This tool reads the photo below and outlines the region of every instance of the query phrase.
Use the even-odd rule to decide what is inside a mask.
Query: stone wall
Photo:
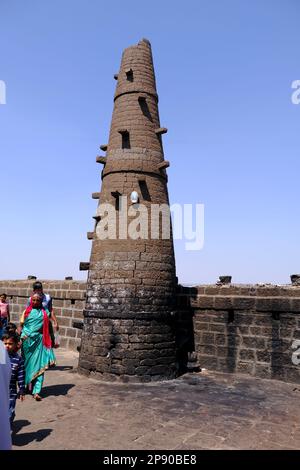
[[[300,345],[300,286],[246,285],[211,285],[207,286],[187,287],[179,286],[177,298],[178,308],[176,327],[178,352],[183,372],[187,363],[192,367],[196,366],[222,372],[233,372],[244,373],[263,378],[273,378],[290,382],[300,383],[300,365],[296,365],[298,359],[296,347],[292,349],[293,344],[297,339]],[[73,322],[82,322],[85,297],[86,283],[78,281],[43,281],[44,291],[53,297],[53,307],[59,321],[62,346],[74,350],[80,345],[81,330],[73,327]],[[11,308],[12,320],[17,322],[24,308],[27,298],[32,291],[32,281],[0,281],[0,293],[7,293]]]
[[[53,299],[53,310],[58,320],[60,328],[61,346],[69,349],[76,350],[81,341],[81,330],[73,327],[73,322],[83,322],[83,311],[85,300],[86,283],[78,281],[42,281],[44,292],[51,295]],[[32,286],[34,281],[0,281],[0,293],[6,293],[10,305],[11,321],[18,323],[20,316],[24,309],[28,298],[32,292]]]
[[[263,378],[272,378],[292,382],[300,383],[300,355],[300,286],[283,286],[261,285],[254,286],[234,285],[214,286],[210,285],[192,288],[179,287],[178,299],[180,323],[181,327],[179,335],[182,349],[190,353],[194,350],[196,354],[196,360],[199,367],[219,371],[244,373]],[[297,354],[297,339],[299,343],[299,360]]]

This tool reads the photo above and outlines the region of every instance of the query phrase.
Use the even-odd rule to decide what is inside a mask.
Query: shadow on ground
[[[50,371],[65,371],[72,370],[75,368],[72,366],[53,366],[55,367],[50,367],[47,371],[47,372]]]
[[[12,425],[12,430],[13,434],[17,434],[22,428],[31,424],[31,422],[27,420],[15,420]]]
[[[70,389],[74,387],[74,384],[59,384],[55,385],[52,385],[43,387],[42,392],[42,397],[45,398],[51,396],[58,396],[67,395]]]
[[[39,442],[43,441],[46,438],[51,434],[53,430],[51,429],[41,429],[35,432],[31,432],[20,434],[20,435],[13,432],[12,437],[12,444],[19,447],[24,446],[34,441]],[[30,424],[29,420],[28,423]]]

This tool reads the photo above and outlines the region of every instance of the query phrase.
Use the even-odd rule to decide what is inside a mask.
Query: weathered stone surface
[[[292,363],[293,342],[300,339],[300,286],[232,286],[202,286],[189,288],[178,286],[177,290],[181,305],[181,309],[173,323],[177,338],[177,350],[187,357],[188,353],[196,350],[198,365],[221,371],[234,372],[240,363],[253,363],[253,369],[245,365],[239,368],[244,373],[250,373],[259,377],[272,378],[300,383],[299,365]],[[102,305],[106,318],[85,318],[87,343],[89,335],[94,336],[92,347],[102,348],[101,353],[105,356],[109,351],[113,359],[131,358],[151,362],[140,365],[156,366],[158,356],[163,364],[164,358],[171,358],[170,350],[175,346],[173,341],[152,343],[142,341],[126,343],[121,351],[119,342],[111,340],[112,325],[114,324],[114,334],[119,335],[142,335],[146,336],[167,334],[170,327],[167,323],[157,321],[156,311],[139,311],[133,303],[131,312],[121,312],[123,319],[109,317],[114,310],[108,310],[112,305],[105,303],[109,299],[114,303],[117,290],[113,292],[113,296],[108,296],[115,281],[108,278],[108,290],[103,291],[106,299]],[[85,283],[76,281],[43,281],[45,292],[49,292],[53,297],[54,308],[60,323],[63,346],[76,348],[80,341],[80,336],[74,337],[72,330],[73,321],[82,321],[82,310],[84,306]],[[32,281],[0,281],[0,290],[8,293],[11,306],[12,320],[17,322],[32,288]],[[121,251],[109,251],[116,254],[110,257],[111,261],[155,261],[157,253],[152,251],[146,252],[144,244],[144,252]],[[96,367],[92,359],[93,349],[85,347],[86,364],[91,370]],[[216,299],[223,299],[228,297],[227,305],[240,307],[226,310],[220,309]],[[120,291],[119,303],[127,298],[121,292],[133,286],[123,282],[118,287]],[[289,305],[291,310],[282,310],[278,312],[278,299],[284,299],[284,309]],[[257,310],[257,306],[261,307],[260,299],[264,308],[274,305],[277,311]],[[148,307],[148,297],[138,298],[139,305]],[[204,305],[211,306],[200,308],[197,301],[204,296]],[[138,316],[139,323],[135,329],[133,323]],[[133,351],[128,351],[128,343],[135,347]],[[279,313],[278,319],[274,319],[274,313]],[[106,362],[102,364],[106,371],[108,366]],[[145,351],[151,352],[149,358]],[[167,359],[171,367],[172,360]],[[69,340],[76,340],[77,344]],[[129,313],[133,318],[128,318]]]
[[[84,324],[80,364],[86,364],[86,355],[91,355],[86,344],[95,344],[95,337],[98,337],[97,346],[93,351],[94,360],[89,361],[90,371],[96,369],[97,377],[106,377],[103,372],[127,377],[134,375],[141,377],[146,375],[148,381],[153,376],[164,378],[174,377],[177,373],[176,369],[175,324],[170,320],[176,305],[175,291],[176,281],[173,243],[171,233],[169,239],[162,238],[162,229],[158,226],[158,238],[134,239],[126,236],[129,226],[130,219],[120,232],[118,225],[115,239],[97,239],[94,235],[90,260],[86,303],[83,315],[98,327],[90,330],[89,323]],[[97,162],[106,164],[102,174],[102,190],[92,196],[99,199],[99,204],[109,203],[114,205],[118,214],[122,209],[119,205],[119,195],[127,196],[127,203],[131,204],[130,194],[134,191],[138,191],[139,201],[150,210],[153,204],[169,204],[165,172],[160,171],[162,167],[166,167],[160,134],[166,132],[166,128],[161,128],[159,120],[158,104],[151,48],[149,41],[143,40],[136,45],[128,48],[123,53],[114,100],[114,106],[106,157],[97,157]],[[97,361],[97,353],[102,354],[100,342],[107,344],[108,363]],[[112,320],[111,331],[104,330],[102,319]],[[138,361],[154,360],[154,364],[148,367]],[[115,351],[118,345],[129,345],[123,352],[120,348]],[[160,352],[168,348],[168,357]],[[121,359],[136,360],[134,364]],[[144,351],[137,349],[140,345],[144,346]],[[101,371],[102,362],[106,371]],[[140,324],[141,320],[146,320],[146,324]]]

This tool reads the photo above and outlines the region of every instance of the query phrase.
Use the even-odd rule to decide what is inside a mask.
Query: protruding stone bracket
[[[93,240],[94,238],[94,232],[87,232],[87,239],[89,240]]]
[[[102,156],[97,156],[96,158],[96,162],[99,163],[104,164],[105,166],[106,162],[106,157]]]
[[[97,215],[96,215],[94,217],[93,215],[93,219],[98,223],[101,219],[101,216]]]
[[[114,79],[117,80],[118,80],[118,74],[114,74]]]
[[[81,271],[85,271],[89,270],[90,264],[89,262],[80,262],[79,269]]]
[[[120,135],[124,134],[129,133],[128,129],[124,128],[120,128],[119,130],[118,128],[118,133],[122,134]]]
[[[163,127],[161,128],[159,128],[155,129],[155,133],[158,135],[160,135],[164,134],[168,132],[168,129]]]
[[[170,162],[166,160],[162,162],[157,165],[157,167],[160,171],[161,170],[168,168],[170,166]]]
[[[102,144],[101,146],[100,144],[100,149],[103,151],[107,151],[108,145],[109,144]]]
[[[92,193],[92,199],[99,199],[100,197],[100,192],[96,192]]]

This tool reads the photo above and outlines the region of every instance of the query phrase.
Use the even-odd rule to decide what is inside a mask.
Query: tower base
[[[171,314],[156,316],[151,311],[151,316],[144,313],[136,314],[129,319],[127,313],[125,318],[100,318],[94,317],[92,312],[85,311],[84,325],[78,372],[85,375],[101,380],[109,381],[136,382],[146,382],[173,379],[179,375],[178,366],[176,362],[176,352],[174,322]]]

